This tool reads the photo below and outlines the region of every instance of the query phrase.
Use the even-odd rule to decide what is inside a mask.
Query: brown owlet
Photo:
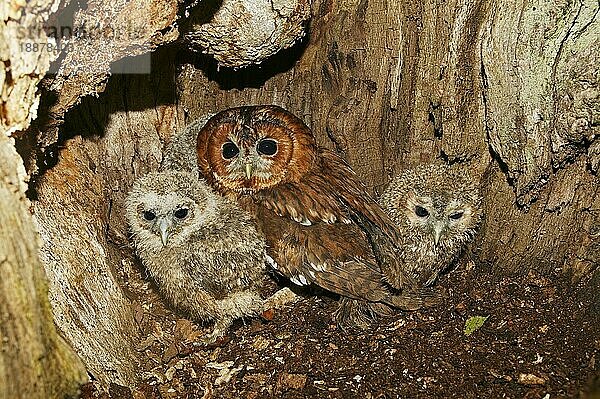
[[[414,280],[423,286],[429,286],[435,281],[439,274],[456,260],[467,243],[473,238],[482,219],[481,196],[477,181],[464,169],[435,164],[428,164],[404,171],[394,178],[380,198],[380,203],[388,212],[391,218],[402,232],[400,245],[401,251],[399,255],[405,265],[404,269],[410,272]]]
[[[262,309],[262,300],[256,290],[265,275],[265,240],[258,230],[253,218],[235,204],[211,191],[205,183],[190,173],[181,171],[165,171],[150,173],[138,179],[126,199],[126,214],[137,253],[164,296],[173,306],[200,321],[215,321],[214,331],[205,338],[205,342],[212,342],[225,333],[235,319],[259,314]]]

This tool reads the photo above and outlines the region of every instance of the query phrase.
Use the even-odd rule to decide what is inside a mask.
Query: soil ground
[[[236,323],[228,338],[209,348],[201,344],[200,337],[209,330],[201,328],[165,309],[148,282],[136,288],[141,294],[136,316],[142,337],[138,350],[147,353],[148,363],[140,366],[145,371],[145,380],[134,390],[112,384],[108,393],[101,394],[93,383],[84,386],[81,398],[204,398],[358,398],[362,399],[413,398],[599,398],[600,364],[600,287],[597,278],[576,283],[563,274],[543,277],[533,272],[521,277],[499,276],[481,267],[461,268],[441,277],[439,284],[447,289],[449,297],[436,307],[412,312],[399,312],[392,317],[377,320],[368,330],[347,332],[337,329],[330,317],[338,305],[334,298],[310,296],[296,304],[274,313],[272,321],[254,320]],[[466,321],[473,316],[488,317],[481,327],[468,336],[464,331]]]

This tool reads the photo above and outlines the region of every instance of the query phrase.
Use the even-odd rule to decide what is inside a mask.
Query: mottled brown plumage
[[[402,233],[400,245],[401,252],[398,257],[405,265],[402,269],[421,285],[426,286],[433,284],[440,273],[451,265],[459,256],[464,248],[473,238],[483,217],[482,201],[478,181],[464,165],[449,166],[441,164],[428,164],[404,170],[395,177],[380,198],[380,203],[387,211]]]
[[[256,214],[266,237],[273,267],[297,285],[308,285],[312,283],[350,299],[362,301],[359,307],[353,303],[340,311],[340,324],[363,324],[362,315],[375,311],[379,312],[384,304],[405,309],[416,309],[433,300],[429,291],[413,292],[414,281],[400,270],[395,271],[394,286],[390,286],[382,270],[394,268],[394,241],[398,239],[396,228],[346,163],[333,152],[318,147],[310,129],[297,117],[277,106],[249,106],[230,109],[213,116],[198,133],[197,148],[200,171],[208,183],[224,195],[236,200],[246,209]]]

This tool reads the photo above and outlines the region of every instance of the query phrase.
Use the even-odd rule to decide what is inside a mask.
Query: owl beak
[[[170,224],[167,219],[162,218],[158,220],[158,225],[163,246],[167,245],[170,232],[169,233]]]
[[[433,230],[434,242],[436,246],[438,245],[442,234],[445,228],[445,226],[441,223],[436,223],[434,226]]]
[[[245,166],[245,174],[247,179],[249,180],[251,178],[252,174],[252,164],[250,163],[246,163]]]

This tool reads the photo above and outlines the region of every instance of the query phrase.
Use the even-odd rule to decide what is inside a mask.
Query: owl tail
[[[422,288],[412,291],[404,291],[398,294],[387,296],[382,302],[399,309],[404,310],[415,310],[432,306],[439,304],[447,296],[446,292],[443,288],[439,287],[436,289],[428,287],[426,288]]]

